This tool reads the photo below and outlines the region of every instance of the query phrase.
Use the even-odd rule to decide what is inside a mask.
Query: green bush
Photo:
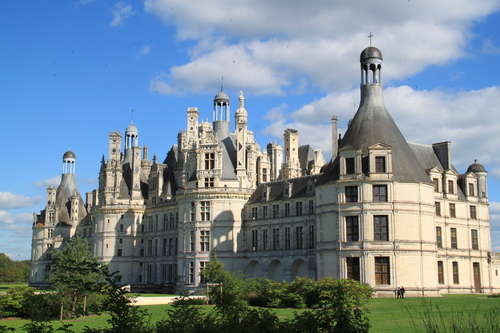
[[[30,295],[33,295],[35,288],[24,286],[18,286],[13,288],[9,289],[5,295],[0,295],[0,316],[7,317],[25,317],[25,312],[23,308],[25,303],[25,299]]]

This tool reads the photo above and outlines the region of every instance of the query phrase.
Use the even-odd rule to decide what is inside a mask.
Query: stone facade
[[[89,241],[92,252],[113,271],[120,271],[122,282],[137,290],[167,290],[178,276],[194,289],[205,284],[198,273],[205,268],[213,250],[229,270],[243,273],[250,277],[266,277],[279,281],[291,281],[296,276],[350,278],[370,284],[379,296],[392,296],[396,287],[404,285],[408,295],[436,296],[445,293],[488,293],[500,291],[500,254],[491,252],[488,206],[487,173],[482,165],[474,162],[463,175],[452,166],[450,142],[437,143],[431,146],[406,142],[384,105],[382,83],[382,53],[370,46],[361,53],[361,103],[343,138],[338,138],[337,117],[332,117],[332,159],[326,164],[321,152],[306,145],[299,146],[299,132],[288,128],[284,134],[284,149],[274,141],[262,151],[248,127],[248,117],[242,92],[234,116],[235,130],[230,132],[230,99],[222,90],[214,98],[212,123],[200,121],[198,108],[187,108],[187,129],[178,133],[177,140],[162,163],[155,155],[150,162],[147,147],[139,147],[137,127],[132,124],[125,131],[125,148],[121,150],[122,136],[119,132],[110,132],[108,158],[101,161],[99,188],[88,194],[85,206],[74,184],[75,153],[67,152],[63,158],[63,179],[58,189],[49,187],[46,209],[34,217],[31,278],[31,285],[46,286],[50,271],[50,253],[77,232]]]

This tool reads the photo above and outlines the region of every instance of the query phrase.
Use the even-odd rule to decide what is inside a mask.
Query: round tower
[[[476,162],[472,164],[468,167],[467,172],[471,172],[475,174],[478,178],[478,197],[481,198],[487,199],[488,197],[487,184],[487,172],[485,168],[482,164],[477,163],[477,160],[474,161]]]
[[[213,125],[214,131],[218,136],[219,142],[229,136],[229,129],[230,101],[228,96],[221,88],[221,92],[220,92],[215,96],[213,104],[213,115],[214,117],[213,121]]]
[[[72,151],[68,150],[63,156],[62,174],[75,174],[75,170],[76,166],[75,161],[76,163],[76,157],[74,153]]]
[[[382,64],[383,60],[381,51],[375,47],[371,46],[364,49],[360,55],[361,73],[361,85],[378,84],[382,85]]]
[[[125,149],[130,149],[134,147],[134,146],[138,146],[138,131],[136,126],[132,123],[126,128],[125,135]]]

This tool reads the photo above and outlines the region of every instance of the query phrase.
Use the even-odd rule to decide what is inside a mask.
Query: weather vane
[[[372,35],[371,31],[368,37],[370,40],[370,47],[371,45],[373,34]]]

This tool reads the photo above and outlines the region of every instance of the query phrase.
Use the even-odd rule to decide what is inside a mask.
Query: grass
[[[428,310],[437,312],[436,305],[439,309],[439,315],[445,318],[452,318],[463,310],[477,313],[477,318],[481,318],[489,310],[496,306],[500,306],[500,299],[496,298],[486,298],[486,296],[472,295],[448,295],[437,298],[407,298],[403,299],[387,298],[375,298],[370,300],[367,305],[370,312],[369,316],[370,320],[371,328],[370,332],[395,332],[408,331],[412,332],[419,331],[424,332],[424,327],[422,319],[422,312]]]
[[[28,286],[28,283],[26,282],[15,282],[11,283],[3,282],[1,283],[0,284],[0,291],[6,291],[11,288],[21,286]]]
[[[467,309],[475,311],[479,318],[490,309],[496,306],[500,306],[500,298],[487,298],[481,295],[445,295],[447,296],[436,298],[406,298],[401,300],[393,298],[375,298],[370,300],[366,306],[370,312],[369,316],[371,327],[370,332],[424,332],[422,321],[420,318],[422,309],[429,308],[428,304],[431,304],[430,309],[434,309],[438,305],[440,313],[444,316],[450,316],[459,315],[462,310]],[[76,332],[80,332],[86,326],[93,328],[102,328],[108,326],[107,320],[110,315],[104,314],[100,316],[91,316],[74,320],[63,321],[74,325],[70,328]],[[171,305],[152,305],[150,306],[141,306],[141,309],[146,309],[151,315],[152,323],[161,320],[165,315],[165,310],[171,308]],[[19,328],[28,322],[28,320],[14,319],[0,320],[0,325],[16,328],[16,332],[25,332]],[[291,309],[273,309],[281,320],[289,319],[293,318],[295,312],[300,312],[303,310]],[[54,328],[62,326],[57,319],[51,322]],[[157,294],[152,294],[155,296],[162,296]],[[412,323],[412,316],[415,323]]]

